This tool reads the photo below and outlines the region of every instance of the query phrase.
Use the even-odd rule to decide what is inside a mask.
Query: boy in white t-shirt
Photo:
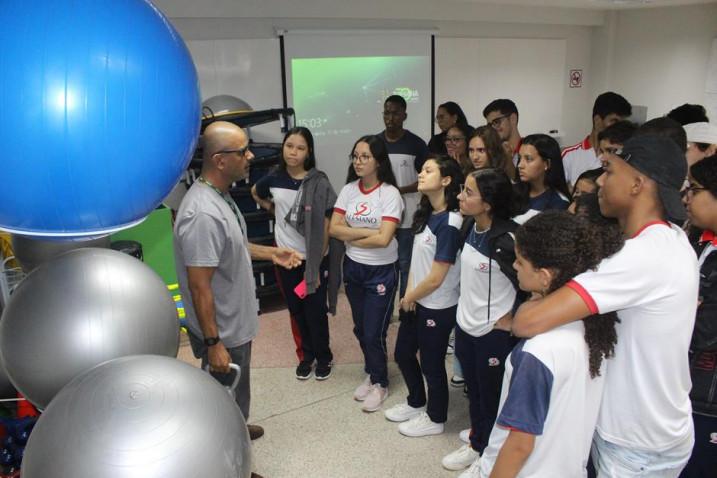
[[[529,337],[597,313],[617,312],[621,322],[617,327],[618,341],[614,359],[608,364],[603,398],[593,445],[593,459],[599,477],[622,477],[643,476],[677,477],[689,458],[694,441],[689,394],[691,384],[688,366],[688,350],[694,322],[694,308],[685,305],[697,303],[698,282],[697,261],[684,232],[676,226],[666,222],[667,216],[682,221],[686,216],[679,192],[687,170],[683,151],[670,139],[650,134],[631,138],[621,150],[603,156],[604,174],[598,178],[600,208],[604,216],[616,218],[627,240],[622,250],[602,262],[597,270],[581,274],[568,284],[542,299],[528,302],[519,309],[514,319],[513,330],[519,336]]]
[[[489,443],[479,461],[461,477],[517,476],[522,477],[584,477],[603,390],[605,358],[613,355],[616,339],[615,312],[570,323],[518,343],[506,361],[499,414],[491,433]],[[516,269],[521,289],[541,295],[565,285],[574,275],[597,266],[601,259],[614,253],[622,247],[623,242],[618,232],[607,231],[610,225],[600,224],[600,229],[566,212],[548,211],[532,218],[516,231]]]

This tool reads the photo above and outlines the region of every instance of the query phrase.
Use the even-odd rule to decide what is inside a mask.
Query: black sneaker
[[[320,381],[328,379],[331,375],[332,371],[332,363],[330,362],[326,364],[317,364],[315,371],[315,378]]]
[[[300,380],[306,380],[310,378],[312,374],[312,362],[305,361],[301,361],[296,369],[296,378]]]

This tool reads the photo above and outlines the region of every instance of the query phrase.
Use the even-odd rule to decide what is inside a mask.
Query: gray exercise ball
[[[0,399],[8,399],[17,397],[17,392],[15,388],[10,381],[6,371],[3,363],[1,353],[0,355]]]
[[[39,419],[31,435],[25,451],[21,472],[22,478],[123,478],[132,477],[155,478],[249,478],[251,471],[250,439],[242,413],[225,388],[207,373],[178,360],[165,357],[142,355],[116,359],[103,363],[77,377],[61,390]]]
[[[0,320],[0,350],[9,378],[18,390],[38,408],[45,408],[55,394],[76,375],[106,360],[134,354],[156,354],[176,357],[179,344],[179,324],[176,307],[169,291],[158,275],[145,264],[131,256],[109,249],[84,248],[68,252],[36,268],[15,289]]]
[[[110,236],[108,235],[82,240],[68,239],[64,240],[54,239],[51,240],[14,234],[11,234],[11,240],[14,256],[20,263],[21,267],[24,272],[28,273],[41,264],[71,250],[88,247],[105,248],[110,248]]]
[[[229,112],[246,111],[252,111],[252,107],[244,101],[236,97],[229,95],[223,94],[221,95],[217,95],[209,98],[202,103],[203,111],[203,116],[208,117],[221,115]]]

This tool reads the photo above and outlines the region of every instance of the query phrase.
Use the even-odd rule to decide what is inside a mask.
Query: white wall
[[[609,88],[624,95],[631,103],[648,106],[647,119],[665,114],[674,107],[684,103],[705,103],[705,84],[712,41],[717,37],[717,4],[694,6],[638,10],[617,12],[612,19],[608,18],[604,27],[596,29],[594,40],[602,37],[603,41],[596,41],[594,54],[596,62],[605,58],[610,59],[606,83]],[[608,31],[613,32],[614,40],[610,42],[604,39]],[[594,68],[600,68],[600,63],[594,63]]]
[[[632,103],[648,106],[648,118],[660,115],[685,102],[703,103],[706,68],[712,38],[717,37],[717,4],[677,7],[611,11],[560,8],[518,7],[511,5],[484,5],[464,1],[446,0],[440,4],[427,0],[366,0],[359,2],[348,0],[303,0],[300,7],[287,8],[285,0],[208,0],[202,3],[191,0],[154,0],[169,17],[186,40],[207,40],[275,37],[276,29],[392,29],[436,29],[438,37],[545,39],[563,39],[566,43],[562,112],[563,143],[570,144],[581,140],[591,127],[590,112],[595,95],[611,89],[624,94]],[[583,69],[583,88],[569,88],[568,73],[572,69]],[[527,73],[524,79],[528,85],[531,77]],[[469,118],[475,125],[481,118]],[[451,98],[435,98],[441,101]]]

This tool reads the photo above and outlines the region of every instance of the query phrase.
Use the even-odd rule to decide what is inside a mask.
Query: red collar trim
[[[590,136],[588,135],[584,140],[582,143],[582,149],[587,150],[592,149],[592,146],[590,142]]]
[[[717,236],[714,232],[709,230],[705,230],[702,234],[699,240],[700,243],[707,242],[711,242],[712,246],[717,246]]]
[[[363,184],[361,179],[359,179],[359,184],[358,182],[359,189],[361,193],[366,195],[369,194],[381,186],[382,182],[378,182],[375,186],[370,189],[364,189]]]
[[[514,155],[519,153],[519,150],[522,145],[523,138],[521,136],[518,143],[514,149],[513,153]]]
[[[645,229],[654,225],[663,225],[669,227],[670,227],[669,223],[665,221],[651,221],[653,222],[649,222],[641,227],[631,238],[635,238],[639,236]]]

